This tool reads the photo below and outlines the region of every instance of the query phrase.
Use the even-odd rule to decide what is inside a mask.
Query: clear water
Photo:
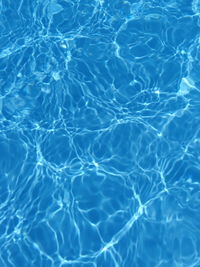
[[[200,267],[200,1],[196,0],[44,0],[0,0],[0,252],[0,267],[177,267]]]

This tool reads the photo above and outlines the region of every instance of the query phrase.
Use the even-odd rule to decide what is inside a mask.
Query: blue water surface
[[[200,0],[39,0],[0,0],[0,267],[200,267]]]

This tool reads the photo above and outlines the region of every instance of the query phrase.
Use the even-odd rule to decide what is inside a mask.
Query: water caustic
[[[0,221],[0,267],[170,267],[200,267],[200,127],[200,2],[196,0],[159,0],[146,1],[138,0],[117,1],[103,0],[84,0],[0,1]]]

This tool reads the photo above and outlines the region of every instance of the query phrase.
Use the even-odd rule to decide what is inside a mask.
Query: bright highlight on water
[[[0,0],[0,267],[200,267],[200,0],[27,0]]]

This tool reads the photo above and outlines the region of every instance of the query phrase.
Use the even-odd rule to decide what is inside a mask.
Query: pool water
[[[200,267],[200,0],[48,0],[0,0],[0,267]]]

